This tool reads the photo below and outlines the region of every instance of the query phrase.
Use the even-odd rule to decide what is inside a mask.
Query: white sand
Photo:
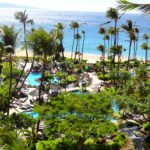
[[[99,61],[99,56],[100,58],[101,54],[98,55],[94,54],[84,54],[83,57],[83,59],[91,61]],[[26,56],[25,50],[22,50],[16,49],[15,54],[17,56]],[[65,57],[70,58],[71,58],[71,52],[65,52],[64,55],[65,53]],[[28,54],[30,58],[31,56],[32,58],[33,54],[32,50],[28,50]],[[126,57],[121,57],[121,61],[125,61],[129,58]],[[117,62],[117,58],[116,56],[116,60]],[[78,56],[77,57],[78,59]],[[106,59],[107,61],[107,58]]]

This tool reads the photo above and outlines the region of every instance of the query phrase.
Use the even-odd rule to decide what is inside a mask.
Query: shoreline
[[[85,60],[96,62],[96,61],[100,61],[99,56],[100,58],[101,54],[97,55],[98,54],[90,54],[84,53],[83,58]],[[15,51],[15,56],[19,56],[17,57],[22,56],[26,56],[26,54],[25,50],[21,50],[17,49]],[[71,58],[71,52],[64,52],[65,57],[70,58]],[[33,56],[33,54],[32,50],[28,50],[28,56],[31,57]],[[122,56],[121,59],[121,61],[127,61],[128,59],[128,57],[124,56]],[[118,61],[117,56],[115,61]],[[107,56],[106,59],[107,61]],[[78,56],[77,57],[78,59]]]

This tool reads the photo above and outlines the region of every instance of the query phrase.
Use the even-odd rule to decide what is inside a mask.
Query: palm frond
[[[130,2],[126,0],[120,0],[119,2],[118,0],[118,5],[119,3],[118,7],[120,10],[125,11],[136,9],[140,11],[145,15],[149,15],[150,13],[150,4],[139,4]]]
[[[107,22],[100,24],[99,27],[104,26],[102,25],[106,25],[112,22],[113,21],[107,21]]]

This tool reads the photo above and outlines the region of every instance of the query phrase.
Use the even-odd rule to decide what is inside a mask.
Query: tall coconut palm
[[[80,52],[79,47],[81,36],[78,32],[76,35],[75,33],[75,38],[77,42],[76,45],[75,58],[73,59],[76,59],[77,52],[78,54]]]
[[[106,29],[102,27],[100,27],[98,31],[98,33],[103,35],[104,44],[104,48],[106,48],[105,37],[106,33]]]
[[[97,48],[102,54],[103,58],[103,77],[105,77],[104,67],[105,55],[105,50],[104,45],[98,45]]]
[[[146,66],[147,64],[148,53],[147,52],[150,48],[147,43],[143,43],[140,47],[144,50],[145,50],[145,56]]]
[[[75,55],[74,59],[76,59],[76,55],[78,48],[79,41],[81,37],[79,33],[77,32],[79,32],[79,28],[80,26],[78,22],[75,22],[76,32],[75,36],[76,42],[76,46]]]
[[[82,48],[82,61],[83,59],[84,48],[85,36],[85,32],[86,31],[82,30],[83,37]]]
[[[110,43],[110,38],[109,34],[106,34],[104,38],[107,42],[108,41],[107,46],[108,50],[110,45],[109,41]]]
[[[69,28],[74,30],[73,37],[73,41],[71,54],[71,60],[73,56],[73,52],[75,40],[75,32],[76,26],[76,22],[71,22],[70,26],[71,27]]]
[[[57,28],[57,37],[59,40],[59,47],[62,54],[63,60],[64,58],[64,53],[63,40],[64,31],[63,31],[65,27],[62,23],[60,23],[60,22],[56,25],[53,26]]]
[[[2,29],[4,34],[1,34],[0,37],[1,35],[1,40],[3,41],[1,41],[6,52],[6,54],[8,54],[9,65],[10,69],[10,74],[9,78],[10,78],[9,86],[9,90],[8,94],[9,94],[8,102],[7,115],[9,115],[10,104],[12,96],[12,54],[16,53],[15,52],[16,44],[17,44],[17,40],[19,36],[19,34],[21,30],[20,30],[17,32],[16,32],[14,27],[13,25],[10,27],[9,27],[5,25],[0,28]]]
[[[129,65],[131,51],[132,43],[135,36],[133,26],[133,24],[131,20],[127,20],[126,22],[127,22],[126,26],[124,23],[122,26],[123,29],[128,33],[130,41],[129,44],[129,52],[128,59],[128,63]],[[127,67],[128,69],[128,64]]]
[[[146,15],[149,15],[150,13],[150,4],[143,4],[133,3],[126,0],[120,0],[118,3],[118,8],[122,10],[123,11],[131,10],[136,9],[140,11]]]
[[[137,49],[136,45],[138,44],[136,44],[138,40],[137,36],[135,35],[133,38],[134,48],[134,52],[133,56],[136,60],[136,52],[137,50],[136,47]]]
[[[52,55],[53,53],[54,40],[51,34],[49,34],[42,28],[40,28],[36,30],[30,35],[29,35],[28,39],[34,47],[35,52],[40,55],[43,56],[43,60],[42,75],[40,84],[39,89],[39,104],[41,104],[40,98],[41,100],[41,94],[44,78],[45,73],[45,69],[47,62],[47,57],[48,55]],[[37,126],[37,132],[39,129],[39,120]]]
[[[26,34],[26,37],[28,41],[27,46],[28,44],[29,48],[33,50],[33,59],[31,65],[31,66],[23,81],[22,84],[16,93],[17,93],[17,96],[18,94],[22,88],[27,78],[31,72],[34,64],[36,52],[37,45],[35,45],[32,43],[30,43],[30,37],[29,39],[27,38],[31,36],[30,35],[36,30],[32,28],[32,31],[30,33]]]
[[[143,37],[143,38],[146,42],[148,46],[149,35],[148,34],[144,34]],[[147,54],[146,55],[146,60],[145,58],[146,61],[146,65],[147,63]],[[142,48],[146,48],[146,44],[145,46]],[[147,51],[146,49],[146,54],[147,52]]]
[[[114,46],[116,46],[117,42],[117,25],[119,17],[119,13],[117,9],[111,8],[106,12],[106,17],[111,19],[114,20],[115,24],[114,27],[115,31],[114,36]]]
[[[120,65],[121,57],[123,49],[124,48],[120,45],[118,46],[112,46],[109,50],[110,53],[116,53],[113,55],[118,55],[118,63],[117,76],[119,82],[119,75]]]
[[[110,27],[108,30],[108,34],[112,35],[111,36],[111,45],[112,47],[112,43],[113,37],[115,32],[114,27]]]
[[[136,31],[134,31],[136,35],[136,45],[134,58],[136,58],[137,51],[138,47],[139,33],[140,32],[138,28],[133,29]]]
[[[148,43],[149,37],[149,35],[148,34],[144,34],[143,37],[143,38],[146,42],[147,43]]]
[[[28,58],[28,51],[26,38],[25,34],[26,36],[26,28],[27,24],[32,24],[30,25],[34,24],[34,21],[32,19],[28,19],[28,13],[27,15],[26,10],[22,11],[24,12],[20,11],[19,11],[15,13],[15,17],[19,22],[23,24],[24,36],[24,42],[26,53],[26,57],[25,64],[23,68],[21,73],[20,74],[18,82],[15,87],[16,88],[22,75],[27,64]]]

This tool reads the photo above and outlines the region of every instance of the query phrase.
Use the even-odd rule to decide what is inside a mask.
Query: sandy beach
[[[98,58],[102,55],[100,53],[99,55],[93,54],[84,54],[83,57],[83,59],[90,61],[94,61],[92,62],[96,61],[94,62],[101,60]],[[17,49],[15,51],[15,55],[18,56],[26,56],[25,50],[21,50]],[[64,53],[65,57],[70,58],[71,58],[71,52],[66,52]],[[29,57],[32,57],[33,55],[33,54],[32,50],[28,50]],[[128,58],[123,56],[121,57],[121,61],[125,61],[129,59]],[[117,58],[116,56],[116,60],[117,62]],[[106,59],[107,61],[107,56]],[[78,56],[77,57],[78,59]]]

